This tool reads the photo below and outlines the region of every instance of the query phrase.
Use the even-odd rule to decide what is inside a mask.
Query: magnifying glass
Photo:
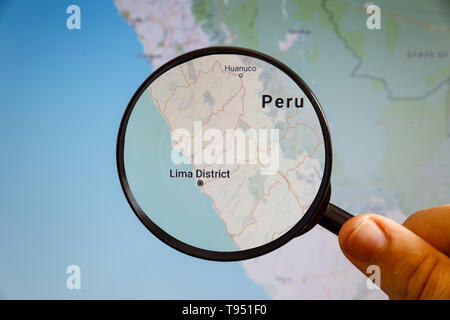
[[[165,64],[151,74],[134,94],[122,118],[117,141],[117,167],[122,188],[133,211],[148,230],[165,243],[182,252],[200,258],[219,261],[233,261],[257,257],[276,249],[319,224],[337,235],[340,228],[352,215],[330,203],[330,180],[332,161],[332,147],[327,122],[317,99],[302,79],[286,65],[267,55],[256,51],[234,47],[210,47],[183,54]]]

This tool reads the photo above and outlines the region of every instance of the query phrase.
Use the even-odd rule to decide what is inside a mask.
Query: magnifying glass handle
[[[337,235],[338,235],[340,229],[344,223],[348,220],[354,216],[333,204],[329,203],[326,211],[319,224],[323,227]]]

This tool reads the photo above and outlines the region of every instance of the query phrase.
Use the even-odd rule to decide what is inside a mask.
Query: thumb
[[[339,235],[339,242],[344,255],[364,274],[370,265],[376,265],[380,268],[381,288],[387,293],[390,298],[399,299],[450,299],[450,265],[449,258],[437,250],[418,236],[406,228],[382,216],[373,214],[363,214],[355,217],[346,222],[341,229]]]

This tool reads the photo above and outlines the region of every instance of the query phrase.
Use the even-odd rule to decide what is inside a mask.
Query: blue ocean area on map
[[[2,182],[0,189],[3,196],[0,205],[0,299],[186,299],[269,298],[264,289],[249,279],[240,263],[215,264],[185,255],[167,246],[151,234],[135,216],[125,198],[118,178],[115,156],[117,135],[120,121],[127,104],[138,87],[153,71],[146,59],[141,57],[142,47],[134,31],[123,19],[113,1],[82,1],[75,1],[81,9],[82,21],[81,30],[67,30],[66,25],[66,8],[74,2],[64,1],[43,3],[34,1],[4,1],[0,3],[0,35],[2,42],[0,57],[1,76],[0,141],[5,153],[0,159]],[[79,265],[81,272],[81,290],[68,290],[66,286],[66,270],[69,265]],[[196,207],[205,205],[208,199],[196,203]]]

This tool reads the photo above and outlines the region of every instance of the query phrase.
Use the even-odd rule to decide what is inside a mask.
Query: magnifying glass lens
[[[167,65],[156,71],[138,91],[129,106],[123,121],[123,174],[122,181],[132,207],[148,228],[164,241],[175,247],[183,246],[218,252],[230,252],[253,249],[275,241],[302,223],[302,219],[317,196],[323,180],[326,157],[323,129],[311,97],[287,71],[259,57],[234,53],[218,54],[213,53],[189,58]]]

